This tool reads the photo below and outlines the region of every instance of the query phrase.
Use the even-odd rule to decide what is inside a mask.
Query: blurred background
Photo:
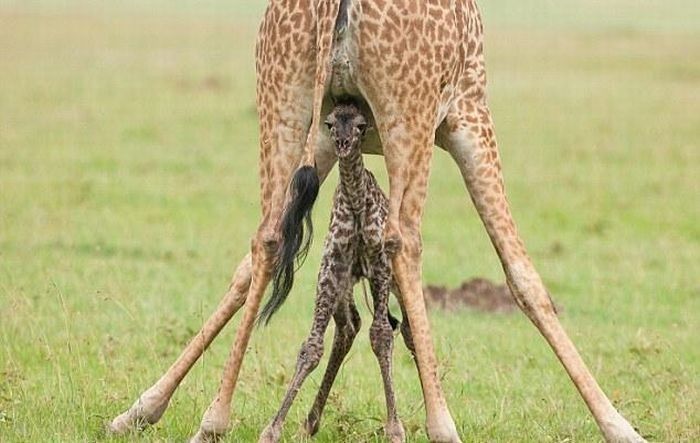
[[[253,51],[257,26],[266,2],[249,0],[127,0],[119,2],[71,0],[0,0],[0,442],[105,440],[104,423],[127,406],[166,369],[222,297],[234,267],[245,254],[259,218]],[[612,401],[650,441],[700,441],[700,204],[700,4],[695,0],[482,0],[491,105],[497,127],[510,202],[533,260],[562,312],[562,321]],[[444,386],[462,437],[470,441],[598,441],[598,429],[551,351],[523,315],[486,313],[460,309],[430,313]],[[232,441],[253,441],[277,408],[293,370],[297,350],[310,325],[320,248],[336,177],[329,178],[315,211],[318,238],[290,299],[269,327],[255,332],[234,401]],[[476,276],[503,282],[501,268],[450,158],[439,150],[435,155],[424,225],[424,282],[451,287]],[[333,391],[318,441],[376,441],[385,410],[379,372],[366,337],[370,318],[360,301],[365,326]],[[181,441],[193,433],[216,388],[235,328],[229,326],[180,388],[162,422],[139,436],[144,441]],[[397,341],[395,374],[400,413],[411,441],[425,441],[419,381],[407,350]],[[293,442],[323,372],[319,369],[305,386],[289,417],[285,438]],[[385,184],[382,158],[370,158],[367,163]]]

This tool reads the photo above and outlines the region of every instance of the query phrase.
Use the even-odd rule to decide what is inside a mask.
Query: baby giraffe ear
[[[370,123],[366,122],[359,125],[358,126],[358,127],[363,135],[369,130],[374,128],[373,127]]]
[[[333,124],[333,119],[331,115],[330,115],[325,119],[324,123],[325,125],[328,129],[329,130],[332,128]]]

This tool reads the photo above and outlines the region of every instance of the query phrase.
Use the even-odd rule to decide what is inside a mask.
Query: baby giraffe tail
[[[319,191],[320,183],[314,160],[314,152],[320,127],[322,105],[329,73],[331,68],[331,57],[336,26],[340,12],[341,0],[316,0],[317,20],[317,51],[312,120],[307,137],[300,168],[295,173],[290,184],[290,199],[283,214],[280,228],[281,232],[280,247],[273,271],[273,283],[272,294],[261,311],[259,320],[267,324],[286,299],[293,285],[295,268],[301,265],[306,257],[313,237],[313,228],[311,218],[311,212]]]

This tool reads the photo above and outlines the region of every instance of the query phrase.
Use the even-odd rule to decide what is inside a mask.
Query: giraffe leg
[[[158,421],[166,409],[173,394],[190,369],[226,324],[244,303],[247,295],[251,277],[251,257],[249,253],[239,265],[234,275],[228,291],[214,313],[208,319],[197,334],[190,341],[179,357],[161,378],[152,386],[141,394],[135,403],[126,411],[114,419],[109,426],[110,431],[119,435],[134,429],[141,429]]]
[[[259,443],[273,443],[279,441],[286,416],[301,386],[306,378],[317,366],[323,354],[324,342],[324,335],[331,318],[337,309],[339,294],[344,294],[348,289],[350,267],[336,258],[339,254],[324,254],[317,285],[317,295],[315,306],[313,322],[309,337],[303,344],[298,356],[295,374],[289,387],[279,410],[271,422],[264,430],[259,439]]]
[[[334,314],[335,331],[334,340],[331,353],[324,375],[321,385],[303,426],[303,431],[306,436],[310,437],[316,434],[319,428],[320,420],[328,398],[331,389],[341,365],[350,349],[361,326],[361,320],[353,299],[351,291],[347,296],[348,300],[340,303]]]
[[[644,440],[618,412],[603,392],[583,361],[576,348],[560,324],[551,299],[531,261],[519,236],[506,199],[499,157],[489,110],[484,100],[475,102],[460,102],[464,109],[458,109],[448,116],[445,124],[440,130],[444,145],[458,164],[472,199],[502,263],[510,289],[517,303],[545,338],[561,362],[592,413],[607,442],[643,442]]]
[[[412,338],[426,409],[426,429],[429,439],[434,442],[460,442],[455,425],[447,406],[437,371],[437,363],[424,301],[422,293],[421,272],[421,241],[420,228],[434,139],[434,113],[429,110],[418,110],[409,103],[403,111],[398,112],[385,109],[374,110],[383,145],[390,186],[389,210],[385,228],[385,246],[390,251],[396,251],[393,257],[393,270],[395,281],[401,294],[407,318],[413,332]]]
[[[140,430],[157,422],[161,417],[167,408],[170,400],[176,389],[199,358],[223,328],[241,307],[245,303],[252,276],[252,257],[249,252],[242,260],[235,272],[226,294],[215,311],[207,320],[200,330],[190,341],[178,358],[153,386],[144,391],[130,408],[112,420],[108,427],[109,431],[116,434],[122,434],[134,430]],[[319,134],[320,143],[316,153],[317,170],[321,181],[325,179],[335,163],[336,157],[330,142],[325,134]]]
[[[228,359],[225,365],[218,392],[202,418],[199,430],[190,442],[203,442],[216,441],[228,431],[230,408],[233,394],[239,373],[258,310],[262,296],[271,278],[272,262],[275,254],[274,249],[274,237],[270,228],[275,225],[277,221],[268,225],[263,221],[252,243],[252,257],[253,273],[244,314],[237,330],[235,340]]]
[[[374,259],[372,265],[371,290],[374,303],[374,313],[373,322],[370,328],[370,341],[372,349],[378,361],[383,382],[387,412],[387,420],[385,426],[385,434],[388,440],[393,443],[401,443],[405,441],[405,432],[397,413],[396,402],[393,386],[392,371],[392,357],[394,336],[392,327],[389,321],[388,301],[389,293],[389,282],[391,278],[391,273],[388,259],[385,253],[381,252]]]
[[[314,321],[314,328],[312,334],[303,344],[298,356],[295,373],[280,408],[270,424],[264,430],[259,439],[259,443],[273,443],[279,441],[286,416],[295,398],[307,376],[317,367],[323,354],[323,335],[330,319],[330,315],[322,319],[317,317]]]

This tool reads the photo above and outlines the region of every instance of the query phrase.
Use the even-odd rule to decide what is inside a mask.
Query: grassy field
[[[126,2],[107,7],[103,1],[0,1],[0,442],[115,440],[105,435],[103,425],[160,376],[219,301],[234,267],[245,253],[258,220],[257,131],[254,103],[253,44],[263,1],[233,0]],[[648,1],[484,1],[491,104],[496,119],[511,203],[533,259],[557,302],[564,308],[562,320],[605,390],[630,421],[651,441],[700,441],[700,115],[700,25],[696,0]],[[466,311],[431,314],[447,399],[465,442],[584,442],[600,440],[595,424],[551,351],[523,315],[489,315]],[[270,327],[255,332],[234,402],[232,441],[254,441],[279,404],[309,324],[320,245],[317,241],[290,300]],[[500,266],[447,154],[436,152],[424,228],[424,275],[427,283],[454,285],[476,275],[502,281]],[[379,373],[367,339],[367,309],[360,303],[366,324],[334,389],[317,442],[375,441],[385,411]],[[126,440],[181,441],[193,433],[216,388],[235,328],[229,326],[178,391],[160,424]],[[395,353],[395,377],[401,416],[411,441],[426,441],[418,379],[406,349],[399,343]],[[285,438],[293,442],[322,374],[319,369],[305,386],[289,417]],[[314,219],[321,228],[326,224],[334,176],[323,191]],[[368,162],[381,175],[381,157]]]

